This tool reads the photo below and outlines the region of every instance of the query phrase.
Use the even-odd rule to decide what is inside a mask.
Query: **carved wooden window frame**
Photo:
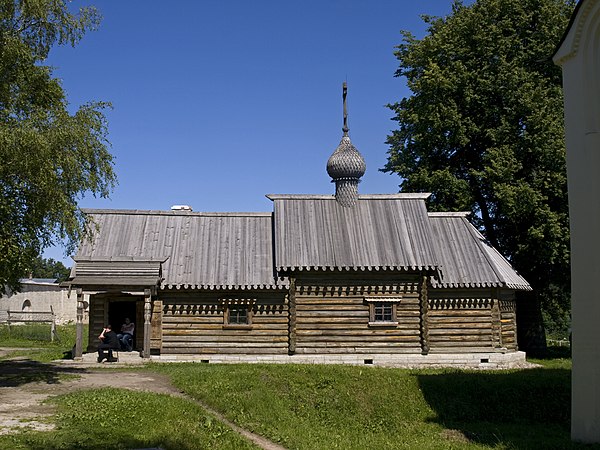
[[[368,323],[369,327],[396,327],[399,323],[397,319],[397,305],[401,302],[401,297],[364,297],[369,307],[369,321]],[[389,308],[388,314],[391,316],[391,320],[377,320],[378,310],[380,307],[386,315],[385,310]]]
[[[221,299],[220,302],[223,308],[223,329],[231,329],[248,330],[252,329],[253,310],[256,302],[254,299],[244,300],[239,300]],[[245,309],[246,313],[246,323],[230,322],[231,318],[231,310],[243,310]]]

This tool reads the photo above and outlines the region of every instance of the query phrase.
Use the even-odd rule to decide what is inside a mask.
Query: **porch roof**
[[[78,256],[75,258],[76,264],[72,271],[73,278],[70,284],[78,286],[95,286],[108,284],[115,286],[157,286],[161,280],[161,261],[126,258],[115,258],[108,260],[95,259]]]
[[[198,213],[187,211],[92,210],[85,210],[92,222],[93,236],[82,243],[75,258],[76,265],[72,274],[75,285],[78,281],[88,281],[85,277],[93,277],[95,281],[104,279],[107,284],[116,284],[135,275],[136,279],[150,281],[154,279],[163,288],[217,289],[271,289],[284,287],[283,282],[275,278],[273,269],[272,246],[271,213]]]

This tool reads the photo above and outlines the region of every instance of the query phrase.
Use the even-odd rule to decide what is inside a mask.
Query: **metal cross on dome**
[[[347,99],[346,101],[347,93],[347,82],[343,81],[343,126],[342,130],[344,136],[348,136],[348,132],[349,130],[347,122],[348,121],[347,104]]]

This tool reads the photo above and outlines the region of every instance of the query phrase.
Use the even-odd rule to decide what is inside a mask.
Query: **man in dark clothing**
[[[113,358],[113,349],[119,349],[120,345],[119,340],[116,333],[112,329],[110,324],[103,328],[102,332],[99,336],[101,343],[98,347],[98,357],[97,361],[100,363],[104,359],[106,358],[108,362],[113,362],[117,360]]]

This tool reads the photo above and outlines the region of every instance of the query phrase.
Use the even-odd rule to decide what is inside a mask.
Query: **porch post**
[[[143,345],[142,358],[150,358],[150,351],[151,317],[151,289],[144,289],[144,334]]]
[[[74,358],[82,358],[83,348],[82,349],[83,341],[83,293],[82,288],[77,288],[76,292],[77,296],[77,301],[76,324],[76,336],[75,351]]]

